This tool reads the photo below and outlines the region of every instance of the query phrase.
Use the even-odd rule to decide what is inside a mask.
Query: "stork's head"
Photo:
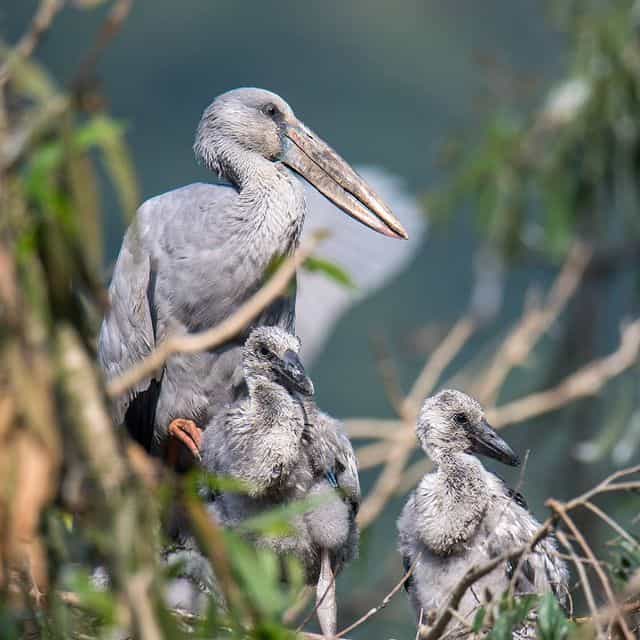
[[[464,453],[469,454],[479,454],[494,458],[508,465],[515,466],[519,465],[519,459],[508,444],[502,439],[486,421],[483,409],[477,401],[464,393],[454,390],[444,390],[425,400],[418,419],[417,435],[425,452],[437,463],[443,455]]]
[[[313,395],[314,391],[313,383],[307,375],[298,354],[300,350],[300,339],[277,327],[267,327],[263,326],[253,330],[247,339],[243,348],[243,361],[245,376],[249,385],[261,382],[276,383],[291,391],[297,392],[307,396]]]
[[[247,174],[257,158],[285,165],[301,176],[343,211],[378,232],[391,237],[406,238],[407,233],[388,207],[363,179],[328,145],[297,119],[289,105],[279,96],[269,91],[253,88],[242,88],[229,91],[219,96],[205,109],[198,127],[194,149],[197,156],[204,165],[237,185],[240,175]]]

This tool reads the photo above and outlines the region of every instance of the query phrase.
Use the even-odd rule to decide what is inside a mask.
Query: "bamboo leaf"
[[[346,271],[336,264],[321,258],[311,256],[304,262],[304,267],[307,271],[314,272],[321,272],[331,280],[344,287],[350,289],[355,289],[356,285]]]

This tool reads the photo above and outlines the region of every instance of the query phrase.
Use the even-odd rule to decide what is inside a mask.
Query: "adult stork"
[[[276,94],[256,88],[240,88],[220,95],[206,108],[199,123],[194,148],[198,160],[224,180],[224,184],[192,184],[155,197],[142,204],[124,238],[109,290],[110,306],[102,324],[99,342],[99,361],[109,381],[134,365],[170,334],[196,332],[215,325],[230,315],[263,284],[270,265],[278,258],[292,253],[298,244],[306,208],[301,176],[343,211],[375,231],[393,238],[407,238],[405,230],[381,199],[341,157],[297,119],[288,104]],[[126,426],[133,437],[148,450],[163,455],[170,435],[183,442],[197,458],[201,437],[200,429],[211,416],[243,392],[240,348],[250,328],[246,332],[218,348],[198,354],[175,354],[156,375],[146,378],[114,403],[114,420]],[[266,309],[252,325],[274,325],[293,332],[295,317],[295,293],[290,293]]]

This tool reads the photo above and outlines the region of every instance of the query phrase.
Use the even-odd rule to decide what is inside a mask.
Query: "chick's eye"
[[[468,421],[466,414],[462,413],[458,413],[454,415],[454,421],[458,424],[462,425],[467,423]]]
[[[274,117],[278,112],[277,108],[271,102],[263,107],[263,113],[268,116],[270,117]]]

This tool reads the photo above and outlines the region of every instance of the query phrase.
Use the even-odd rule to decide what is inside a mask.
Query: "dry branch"
[[[637,363],[640,352],[640,318],[623,329],[618,349],[606,357],[588,364],[569,376],[554,388],[541,392],[531,394],[501,406],[488,412],[488,417],[494,428],[501,428],[521,422],[561,408],[578,399],[595,395],[602,389],[607,382]]]
[[[384,508],[388,501],[394,494],[402,479],[403,471],[415,445],[413,443],[396,445],[389,454],[387,461],[371,492],[363,502],[358,515],[358,524],[362,530],[374,521]]]
[[[354,622],[336,634],[336,638],[343,638],[351,631],[355,629],[386,607],[392,599],[405,584],[412,574],[421,558],[420,554],[406,572],[401,579],[387,594],[379,604],[368,611],[362,616]]]
[[[401,430],[396,431],[396,439],[385,459],[385,465],[372,490],[363,502],[358,515],[359,526],[363,529],[370,525],[381,512],[389,500],[394,495],[402,481],[404,471],[416,444],[414,429],[417,414],[424,396],[430,393],[445,369],[457,355],[474,331],[475,322],[470,317],[462,319],[454,325],[437,349],[431,354],[408,396],[403,400],[400,408]],[[385,451],[380,447],[372,457],[378,456]],[[383,442],[385,450],[389,445]]]
[[[566,507],[555,500],[551,499],[546,503],[560,517],[582,548],[587,558],[591,560],[594,570],[599,578],[609,602],[609,606],[616,607],[616,600],[609,580],[596,558],[590,546],[579,529],[568,514]],[[614,618],[626,640],[634,640],[633,636],[623,616],[618,614]]]
[[[391,419],[387,420],[381,419],[354,418],[346,420],[346,426],[350,439],[389,438],[397,437],[397,429],[403,425],[400,421]]]
[[[446,367],[450,364],[473,334],[477,324],[471,316],[464,316],[458,320],[428,360],[413,386],[408,396],[403,403],[403,413],[414,419],[418,412],[423,401],[434,389]]]
[[[65,4],[64,0],[41,0],[35,13],[28,29],[23,35],[13,49],[9,52],[6,60],[0,67],[0,92],[9,79],[17,63],[31,56],[41,41],[43,36],[48,30],[57,14],[61,11]]]
[[[519,323],[507,337],[498,350],[487,372],[481,376],[482,382],[473,393],[483,405],[493,404],[501,387],[511,371],[525,362],[534,347],[564,309],[577,290],[587,268],[592,251],[582,244],[576,244],[572,249],[563,267],[555,281],[542,306],[526,310]]]
[[[596,620],[598,611],[594,596],[584,566],[579,560],[572,546],[564,533],[560,530],[556,532],[557,539],[560,543],[567,551],[578,573],[584,595],[590,610],[592,619]],[[603,635],[603,630],[598,628],[599,633]]]
[[[90,79],[101,56],[107,48],[110,43],[119,32],[130,13],[133,5],[133,0],[116,0],[101,27],[92,48],[80,64],[75,77],[72,83],[72,88],[77,91],[82,89],[84,84]]]
[[[144,379],[160,369],[171,355],[178,353],[195,353],[216,347],[231,339],[247,327],[267,307],[283,293],[298,269],[310,255],[322,238],[321,235],[316,235],[308,242],[300,246],[293,255],[286,259],[271,278],[232,315],[216,326],[199,333],[172,336],[163,341],[147,356],[129,370],[107,383],[107,393],[112,398],[120,396]]]

